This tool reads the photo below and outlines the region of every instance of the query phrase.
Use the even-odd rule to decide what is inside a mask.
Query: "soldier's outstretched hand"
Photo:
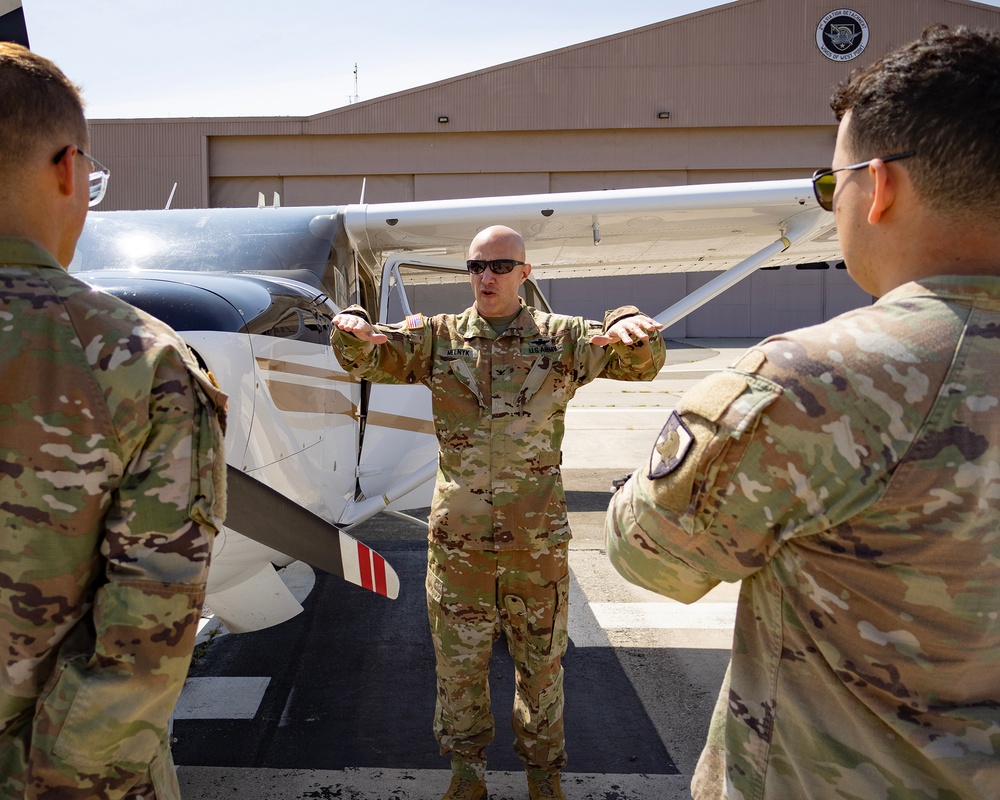
[[[377,331],[363,318],[354,314],[340,313],[333,318],[333,323],[337,328],[353,335],[363,341],[379,344],[387,342],[387,336]]]
[[[640,314],[627,317],[617,322],[605,334],[596,334],[591,338],[590,343],[600,346],[620,341],[626,344],[633,344],[638,341],[648,340],[650,331],[662,329],[663,325],[645,315]]]

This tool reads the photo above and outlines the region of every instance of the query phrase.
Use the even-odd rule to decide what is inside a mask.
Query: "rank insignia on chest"
[[[651,453],[648,478],[653,479],[665,477],[674,471],[683,461],[694,441],[694,437],[677,412],[673,411],[670,415],[657,440]]]
[[[424,328],[424,319],[421,313],[406,315],[406,325],[408,329],[413,330]]]

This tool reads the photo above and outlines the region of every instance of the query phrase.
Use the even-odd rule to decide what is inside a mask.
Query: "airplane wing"
[[[534,274],[540,278],[597,275],[727,270],[781,241],[781,248],[767,257],[767,265],[808,263],[841,258],[832,214],[818,208],[809,179],[668,187],[346,206],[344,216],[346,231],[360,253],[376,261],[389,252],[462,257],[473,235],[490,224],[505,224],[519,231],[524,236]]]

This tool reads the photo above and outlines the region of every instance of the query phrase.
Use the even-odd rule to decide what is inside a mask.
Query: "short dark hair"
[[[87,144],[87,127],[79,88],[69,80],[53,62],[17,44],[0,42],[0,151],[4,163],[0,169],[14,169],[32,156],[41,144],[49,144],[49,140],[61,136],[66,138],[64,144],[82,147]]]
[[[860,160],[911,150],[916,154],[904,164],[921,199],[940,213],[959,216],[1000,212],[1000,33],[937,24],[925,30],[919,39],[890,53],[871,66],[854,74],[836,90],[830,103],[839,121],[849,110],[851,114],[847,144],[851,157]]]

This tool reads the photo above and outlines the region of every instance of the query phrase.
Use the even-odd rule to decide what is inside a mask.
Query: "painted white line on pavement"
[[[647,603],[591,603],[590,607],[601,628],[610,630],[639,629],[730,629],[735,625],[736,603],[698,603],[690,605],[667,602],[651,602]]]
[[[567,413],[607,413],[619,416],[632,413],[643,412],[657,413],[657,414],[665,415],[665,408],[661,406],[611,407],[613,408],[601,407],[575,407],[571,406],[567,408]]]
[[[299,800],[304,797],[376,800],[438,800],[447,788],[450,778],[450,770],[405,770],[385,768],[350,768],[343,770],[297,770],[283,769],[179,766],[177,771],[183,797],[201,800],[228,800],[237,796],[245,800]],[[682,800],[689,797],[690,775],[608,774],[562,772],[562,785],[567,796],[577,800],[607,800],[612,797],[627,800]],[[521,800],[528,795],[524,773],[488,771],[486,777],[491,800]]]
[[[267,677],[199,677],[187,679],[173,716],[178,720],[203,719],[251,719],[255,716],[271,678]]]

